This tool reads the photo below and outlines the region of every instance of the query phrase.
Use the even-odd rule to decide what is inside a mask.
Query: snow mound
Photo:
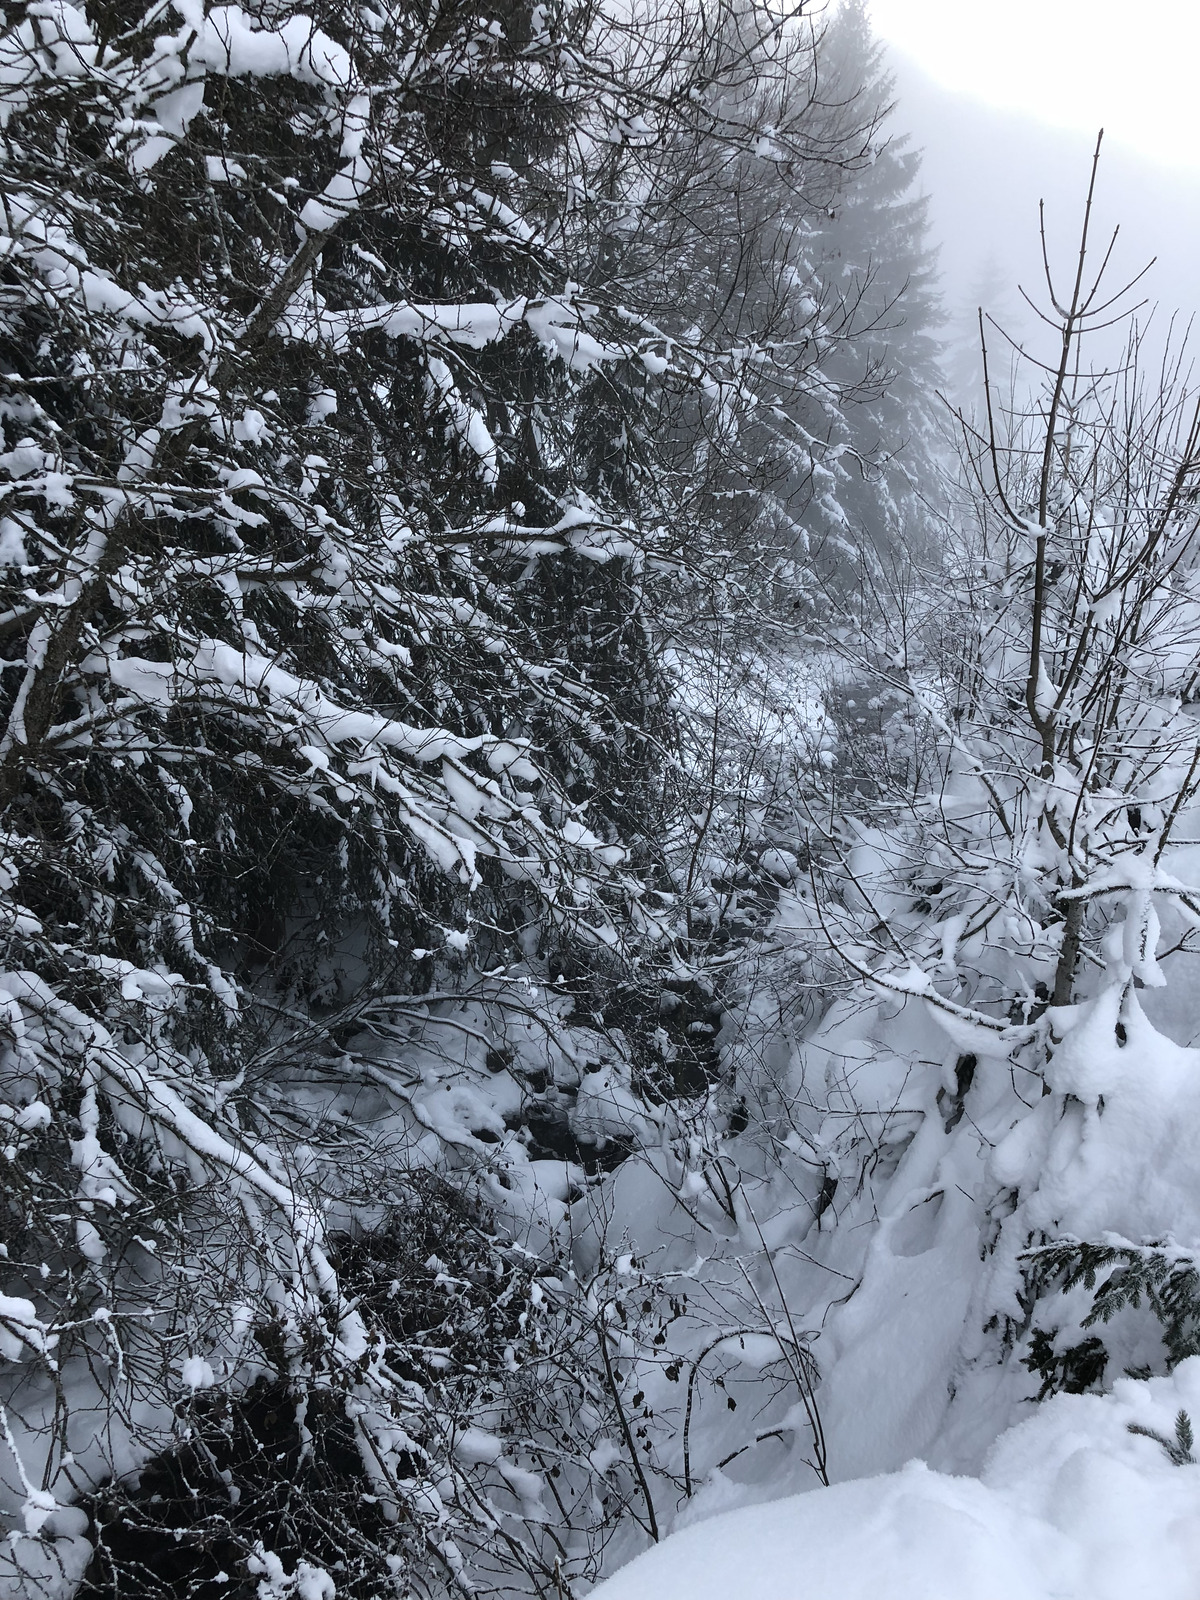
[[[1200,1456],[1186,1461],[1177,1426],[1182,1411],[1200,1427],[1200,1358],[1192,1358],[1167,1378],[1119,1382],[1110,1396],[1057,1396],[998,1441],[980,1478],[948,1476],[914,1461],[898,1472],[728,1512],[683,1530],[629,1564],[595,1591],[594,1600],[793,1600],[833,1595],[845,1600],[1064,1600],[1195,1599],[1200,1568]]]

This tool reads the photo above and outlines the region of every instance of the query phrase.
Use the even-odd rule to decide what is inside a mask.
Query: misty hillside
[[[1027,349],[980,350],[974,378],[945,330],[985,231],[910,119],[859,0],[821,17],[741,0],[653,4],[21,0],[0,19],[0,1416],[0,1596],[50,1600],[382,1600],[907,1596],[914,1600],[1183,1600],[1194,1593],[1200,1502],[1200,1087],[1194,930],[1200,925],[1200,409],[1182,337],[1146,336],[1105,228],[1136,173],[1084,152],[1039,286],[1003,252],[984,263],[998,294],[1038,293]],[[1142,192],[1137,251],[1160,221]]]
[[[968,385],[978,384],[977,335],[972,320],[980,302],[1020,339],[1030,336],[1037,317],[1019,295],[1019,284],[1036,298],[1044,277],[1038,230],[1039,202],[1044,202],[1049,242],[1064,257],[1077,235],[1094,138],[944,88],[901,52],[890,48],[887,57],[895,76],[895,128],[904,130],[923,157],[919,187],[930,199],[930,236],[937,249],[940,284],[947,316],[948,366],[963,401]],[[1096,203],[1096,228],[1106,239],[1120,228],[1111,271],[1124,283],[1152,263],[1125,309],[1140,301],[1139,318],[1164,329],[1174,315],[1186,321],[1200,312],[1200,292],[1194,265],[1200,252],[1200,177],[1193,168],[1161,165],[1106,138],[1103,175]],[[1121,333],[1116,332],[1109,355],[1119,360]]]

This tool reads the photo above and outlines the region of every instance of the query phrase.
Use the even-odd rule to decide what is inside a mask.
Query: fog
[[[896,78],[895,133],[908,133],[923,155],[921,185],[929,196],[933,236],[938,246],[948,336],[947,368],[954,387],[961,388],[979,358],[963,346],[978,301],[1018,336],[1028,336],[1037,323],[1016,289],[1021,284],[1041,306],[1046,300],[1038,230],[1038,201],[1044,198],[1051,262],[1065,284],[1076,244],[1095,138],[1040,122],[945,89],[893,47],[888,56]],[[1105,243],[1115,227],[1121,228],[1109,277],[1114,290],[1157,258],[1127,303],[1148,300],[1142,319],[1155,308],[1152,328],[1161,336],[1173,311],[1185,322],[1200,309],[1200,173],[1158,164],[1107,139],[1103,145],[1095,209],[1096,239]]]

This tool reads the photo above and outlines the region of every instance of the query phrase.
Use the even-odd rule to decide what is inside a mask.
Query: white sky
[[[1200,0],[1045,0],[869,0],[876,32],[917,62],[936,82],[996,106],[1022,112],[1039,120],[1092,134],[1102,125],[1106,136],[1165,164],[1200,168]]]

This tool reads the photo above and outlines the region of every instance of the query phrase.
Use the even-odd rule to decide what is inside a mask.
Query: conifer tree
[[[0,1339],[11,1440],[0,1479],[29,1536],[13,1561],[33,1583],[77,1579],[83,1538],[65,1503],[107,1483],[94,1583],[140,1595],[157,1537],[176,1553],[153,1582],[174,1595],[202,1589],[215,1539],[243,1586],[318,1593],[336,1562],[339,1593],[471,1591],[474,1576],[544,1594],[593,1576],[614,1524],[656,1526],[653,1496],[611,1364],[610,1298],[572,1278],[565,1219],[583,1172],[684,1124],[676,1099],[707,1105],[713,1056],[675,1044],[659,1013],[664,976],[687,986],[696,902],[724,867],[709,861],[679,720],[680,638],[699,611],[707,628],[762,585],[758,490],[840,471],[847,385],[830,351],[857,338],[853,310],[822,290],[812,222],[867,154],[858,103],[813,95],[817,39],[762,8],[678,6],[655,19],[520,4],[369,7],[37,0],[1,31],[0,624],[0,972],[6,1149]],[[711,987],[665,1013],[679,1038],[712,1038]],[[132,1508],[130,1473],[157,1453],[155,1488]],[[139,1515],[154,1538],[130,1554]],[[597,1446],[620,1433],[617,1466]]]
[[[315,1393],[352,1408],[349,1436],[322,1412],[327,1464],[347,1449],[390,1513],[359,1554],[356,1581],[375,1584],[391,1558],[459,1570],[413,1461],[451,1447],[390,1365],[413,1330],[342,1282],[326,1211],[412,1205],[412,1156],[378,1159],[379,1119],[410,1146],[433,1116],[380,1058],[474,962],[502,998],[511,965],[541,938],[618,951],[639,939],[638,890],[617,832],[651,763],[656,679],[626,505],[576,474],[572,406],[581,373],[638,356],[638,334],[616,341],[572,288],[543,236],[587,69],[588,37],[557,32],[545,12],[266,10],[184,3],[137,13],[99,3],[36,7],[0,35],[5,124],[3,357],[5,681],[0,776],[4,834],[6,1102],[18,1134],[6,1180],[8,1247],[4,1302],[14,1352],[31,1358],[10,1489],[38,1480],[60,1500],[170,1442],[185,1397],[273,1383],[300,1420]],[[452,1099],[439,1126],[449,1150],[483,1154],[498,1117]],[[598,768],[624,761],[636,770],[621,795]],[[376,1120],[342,1119],[371,1084]],[[87,1375],[113,1351],[117,1366],[97,1390]],[[442,1039],[479,1031],[434,1014]],[[245,1525],[242,1554],[277,1524]]]
[[[871,131],[860,161],[844,174],[835,199],[813,225],[816,274],[824,299],[855,332],[830,346],[827,379],[846,396],[835,434],[838,483],[831,504],[814,495],[808,532],[818,576],[929,552],[935,534],[929,507],[944,430],[937,398],[940,348],[936,332],[940,316],[935,253],[929,242],[928,200],[920,191],[920,156],[896,123],[893,83],[862,0],[848,0],[836,12],[824,35],[822,56],[824,93],[835,103],[855,99]]]

